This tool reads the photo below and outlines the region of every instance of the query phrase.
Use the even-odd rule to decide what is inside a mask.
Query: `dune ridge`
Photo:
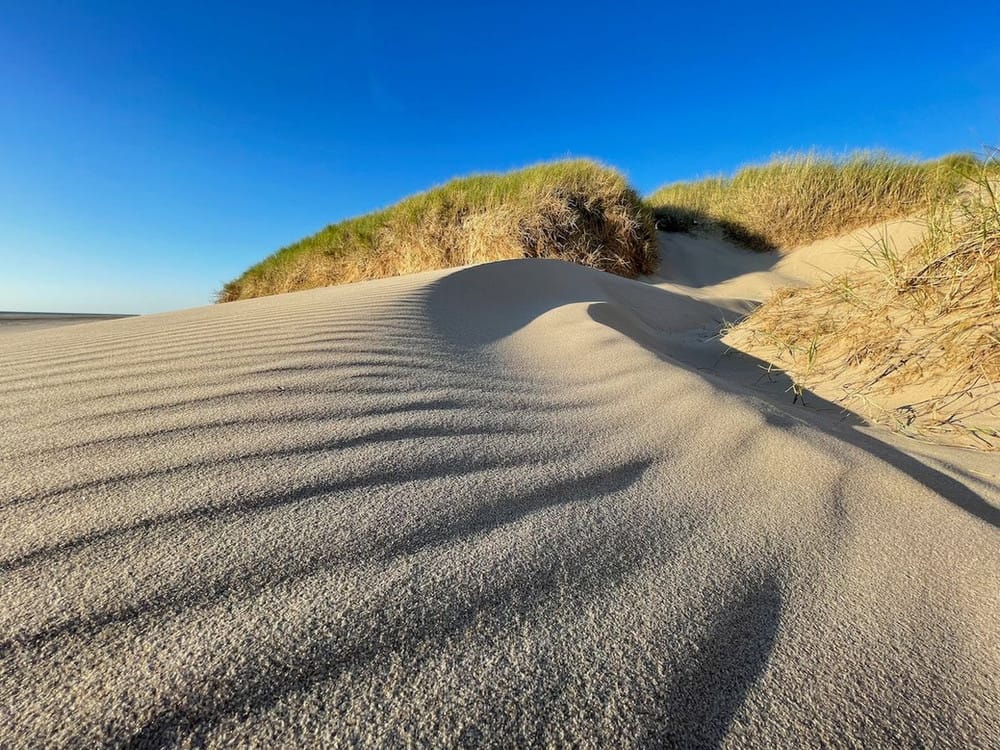
[[[727,354],[708,332],[741,304],[731,285],[714,294],[662,280],[658,287],[553,260],[515,260],[10,337],[0,354],[0,570],[0,668],[4,704],[0,744],[154,747],[200,744],[497,746],[559,744],[649,746],[939,745],[986,748],[1000,732],[997,588],[1000,479],[969,470],[960,452],[935,461],[874,438],[833,408],[792,406],[781,384],[760,384],[758,362]]]
[[[656,261],[653,214],[622,174],[615,169],[589,159],[563,159],[502,173],[484,173],[454,179],[373,213],[343,220],[272,254],[224,285],[217,297],[220,302],[504,259],[543,257],[567,260],[632,278],[654,269]]]

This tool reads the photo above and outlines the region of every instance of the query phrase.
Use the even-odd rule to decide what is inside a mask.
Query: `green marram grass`
[[[590,160],[564,160],[500,174],[484,174],[456,179],[379,211],[331,225],[317,233],[274,253],[223,287],[217,298],[222,302],[309,288],[503,259],[538,257],[564,259],[632,278],[655,270],[657,260],[654,223],[650,210],[618,171]]]
[[[965,181],[953,195],[932,206],[922,218],[924,239],[908,252],[899,252],[888,236],[875,240],[861,256],[862,263],[852,271],[807,288],[781,290],[729,332],[730,340],[788,373],[798,388],[824,388],[841,402],[902,433],[922,439],[996,451],[1000,449],[1000,181],[1000,163],[992,153],[985,160],[959,164]]]
[[[838,157],[807,153],[777,157],[766,164],[746,166],[732,175],[667,185],[655,191],[647,199],[661,229],[672,231],[688,231],[700,227],[720,230],[732,240],[757,250],[788,248],[859,229],[876,223],[924,211],[956,192],[979,162],[973,156],[961,154],[922,162],[869,151]]]

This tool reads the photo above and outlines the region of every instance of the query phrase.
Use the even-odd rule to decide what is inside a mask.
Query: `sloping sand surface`
[[[889,221],[843,235],[824,239],[803,246],[775,252],[754,252],[713,234],[663,233],[658,234],[661,263],[657,276],[647,277],[648,282],[658,285],[667,284],[714,297],[742,300],[759,303],[781,288],[808,286],[867,265],[863,258],[864,253],[879,241],[886,241],[897,253],[904,254],[917,245],[924,236],[925,226],[919,216]]]
[[[793,405],[782,383],[705,334],[739,302],[740,294],[689,292],[697,278],[651,286],[554,261],[524,260],[304,292],[154,316],[20,334],[0,347],[0,746],[330,745],[427,746],[990,746],[1000,735],[1000,488],[988,471],[957,452],[925,458],[875,438],[831,407]]]

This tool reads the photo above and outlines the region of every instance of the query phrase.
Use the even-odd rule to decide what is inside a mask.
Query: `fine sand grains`
[[[555,261],[520,260],[7,337],[0,352],[0,740],[3,746],[450,746],[990,746],[1000,734],[998,490],[995,481],[931,462],[751,387],[758,375],[719,377],[719,356],[696,332],[725,312],[725,304]]]

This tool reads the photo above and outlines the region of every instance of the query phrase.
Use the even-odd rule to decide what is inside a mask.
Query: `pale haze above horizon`
[[[804,6],[787,2],[751,8],[718,3],[681,8],[657,4],[524,4],[490,8],[365,3],[321,8],[295,1],[255,8],[235,3],[173,3],[163,7],[99,1],[73,6],[43,0],[0,5],[0,311],[144,313],[209,304],[223,284],[272,252],[341,219],[367,212],[461,174],[509,169],[564,156],[590,156],[621,169],[643,195],[668,182],[725,172],[781,152],[814,148],[835,153],[872,147],[919,159],[1000,145],[1000,48],[987,40],[1000,23],[1000,6],[983,3],[973,12],[918,3]]]

